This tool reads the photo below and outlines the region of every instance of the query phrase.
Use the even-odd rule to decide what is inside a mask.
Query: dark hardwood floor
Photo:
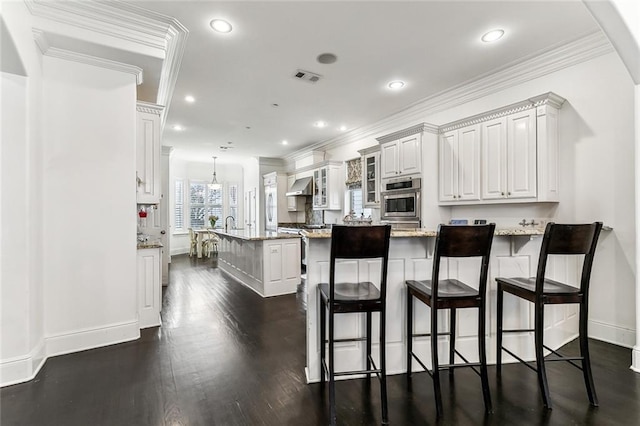
[[[178,255],[172,259],[170,283],[163,296],[162,327],[145,330],[138,341],[51,358],[33,381],[0,389],[0,422],[1,426],[30,425],[324,425],[328,423],[328,397],[318,384],[305,384],[305,330],[304,307],[300,294],[263,299],[219,271],[212,260],[200,260]],[[479,379],[472,371],[458,370],[452,382],[446,374],[442,375],[444,416],[437,421],[431,382],[426,373],[415,374],[410,382],[404,375],[388,376],[390,422],[397,425],[640,425],[640,376],[629,370],[631,350],[591,340],[593,375],[601,407],[590,408],[580,371],[564,363],[552,363],[547,367],[554,409],[548,412],[543,408],[534,373],[520,365],[505,365],[501,382],[497,382],[494,368],[489,369],[494,413],[485,417]],[[338,422],[344,425],[372,425],[381,422],[378,380],[343,380],[336,385]],[[577,345],[573,342],[563,349],[568,353],[576,353]]]

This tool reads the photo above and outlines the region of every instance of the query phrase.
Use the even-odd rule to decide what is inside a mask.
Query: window
[[[213,215],[218,216],[219,219],[223,218],[222,189],[211,190],[206,182],[196,181],[189,182],[189,221],[190,227],[196,228],[208,226],[208,216]],[[220,227],[221,221],[216,222],[216,227]]]
[[[229,186],[228,190],[229,210],[229,215],[233,217],[234,222],[237,227],[238,213],[238,184],[233,184]]]
[[[371,216],[372,212],[371,209],[365,209],[363,205],[363,201],[362,188],[358,188],[354,189],[346,189],[346,214],[351,214],[353,211],[354,216],[358,218],[362,217],[366,218]]]
[[[184,231],[185,227],[184,218],[184,180],[180,179],[175,180],[174,197],[174,231]]]

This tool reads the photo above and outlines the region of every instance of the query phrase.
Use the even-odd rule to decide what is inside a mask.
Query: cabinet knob
[[[501,194],[504,198],[505,194],[504,191],[503,193],[502,191]]]
[[[509,192],[507,192],[507,196],[510,196],[512,194]]]

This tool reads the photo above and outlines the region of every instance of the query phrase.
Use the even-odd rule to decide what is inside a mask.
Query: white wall
[[[171,197],[170,218],[170,239],[171,255],[183,254],[189,252],[189,236],[186,231],[181,232],[177,232],[173,226],[175,214],[174,210],[175,202],[175,195],[173,190],[176,179],[184,179],[187,186],[189,180],[211,181],[213,170],[213,163],[211,159],[201,162],[194,162],[172,157],[170,161],[170,188],[169,192]],[[223,202],[225,207],[224,216],[220,218],[221,222],[228,214],[228,186],[232,184],[238,184],[238,211],[237,226],[240,227],[243,222],[243,181],[244,171],[242,165],[232,164],[224,164],[217,161],[216,168],[217,180],[223,184],[224,192]]]
[[[0,313],[0,386],[26,380],[33,377],[43,363],[45,355],[44,339],[42,263],[43,255],[41,184],[42,180],[41,163],[41,105],[42,85],[41,58],[35,47],[30,27],[31,16],[22,2],[2,4],[3,47],[9,43],[15,60],[20,62],[19,66],[13,67],[7,71],[26,73],[28,77],[2,73],[1,88],[2,121],[0,155]],[[3,72],[7,53],[3,48],[2,57]]]
[[[424,116],[422,121],[436,125],[440,125],[507,105],[550,91],[568,99],[559,114],[561,201],[557,204],[538,204],[489,206],[437,207],[437,151],[435,139],[423,146],[423,209],[430,214],[422,220],[428,227],[453,217],[470,218],[483,218],[496,221],[500,225],[511,225],[523,219],[542,218],[573,222],[588,222],[600,220],[615,230],[603,232],[593,270],[590,315],[590,336],[626,346],[633,346],[635,339],[635,293],[634,148],[634,86],[622,62],[615,52],[441,112]],[[382,129],[379,134],[365,139],[355,139],[327,151],[329,159],[344,160],[352,158],[358,149],[376,144],[375,138],[418,123],[395,121],[394,128]]]
[[[58,354],[138,338],[136,284],[136,217],[131,213],[135,205],[136,83],[133,75],[50,57],[44,57],[44,86],[43,213],[45,310],[45,330],[48,354]]]

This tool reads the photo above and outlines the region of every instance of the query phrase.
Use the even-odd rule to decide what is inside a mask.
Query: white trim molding
[[[23,356],[6,359],[0,361],[0,387],[21,383],[34,379],[46,361],[45,343],[42,339],[36,347],[27,354]]]
[[[401,129],[406,127],[406,123],[423,121],[429,115],[446,110],[555,72],[613,52],[613,48],[604,34],[598,31],[563,45],[537,53],[487,73],[447,90],[421,100],[371,125],[360,127],[335,138],[319,142],[304,149],[284,157],[288,161],[304,152],[311,150],[325,150],[335,148],[352,141],[378,137],[389,133],[389,129]]]

